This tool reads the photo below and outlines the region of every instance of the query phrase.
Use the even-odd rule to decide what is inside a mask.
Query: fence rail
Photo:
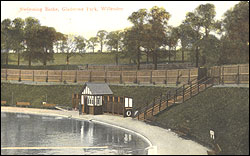
[[[93,70],[33,70],[11,69],[1,69],[1,80],[9,80],[24,81],[47,82],[76,82],[74,83],[81,82],[104,82],[114,84],[124,83],[129,84],[129,83],[144,84],[184,84],[188,82],[192,79],[196,79],[198,75],[198,71],[197,67],[192,69],[187,69],[165,70],[149,70],[127,71],[106,71],[102,70],[98,71]]]

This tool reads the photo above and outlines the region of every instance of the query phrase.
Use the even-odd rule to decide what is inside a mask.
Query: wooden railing
[[[184,102],[203,91],[208,88],[213,86],[213,78],[204,77],[198,81],[195,79],[184,85],[176,89],[169,90],[166,94],[162,94],[154,98],[152,102],[144,107],[141,107],[133,111],[134,112],[133,117],[138,119],[139,120],[148,121],[152,121],[155,115],[172,106],[176,104],[179,104]]]

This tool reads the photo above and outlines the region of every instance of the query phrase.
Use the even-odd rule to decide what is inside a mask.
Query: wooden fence
[[[249,64],[241,64],[237,65],[231,65],[217,66],[211,67],[208,71],[208,76],[213,77],[214,77],[214,80],[215,84],[249,84]]]
[[[79,83],[86,82],[102,82],[114,84],[119,84],[123,83],[127,84],[131,83],[142,84],[184,84],[188,82],[193,79],[197,78],[198,74],[198,68],[194,68],[192,69],[186,69],[164,70],[149,70],[127,71],[108,71],[102,70],[98,71],[94,70],[93,71],[89,70],[33,70],[11,69],[1,69],[1,80],[12,80],[23,81],[46,82],[76,82],[74,83],[81,82]]]

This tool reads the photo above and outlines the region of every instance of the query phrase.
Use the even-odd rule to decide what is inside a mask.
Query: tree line
[[[194,11],[186,13],[186,16],[180,25],[175,27],[168,24],[171,14],[162,7],[155,6],[150,9],[140,9],[132,13],[128,19],[134,26],[120,30],[108,32],[104,30],[98,31],[96,36],[85,39],[83,36],[69,35],[58,32],[52,27],[42,26],[39,20],[31,17],[25,19],[17,18],[12,21],[9,19],[4,19],[1,23],[1,54],[4,54],[5,62],[8,65],[8,54],[11,50],[18,54],[18,65],[19,65],[21,56],[28,61],[30,67],[32,62],[41,61],[45,67],[48,61],[53,61],[53,55],[55,52],[66,53],[66,64],[69,64],[70,57],[77,53],[85,53],[87,49],[95,52],[98,45],[100,49],[97,52],[103,53],[105,46],[109,52],[114,53],[116,65],[119,63],[119,58],[127,58],[132,62],[137,64],[139,70],[143,54],[147,59],[147,63],[151,60],[154,65],[154,69],[157,69],[157,64],[160,58],[168,58],[169,62],[172,58],[176,59],[176,53],[181,51],[181,58],[184,63],[185,53],[189,52],[190,56],[191,62],[195,63],[196,67],[201,66],[220,65],[224,64],[245,63],[249,62],[249,2],[243,1],[237,4],[232,8],[225,12],[222,20],[215,20],[216,13],[214,5],[209,3],[199,5]]]

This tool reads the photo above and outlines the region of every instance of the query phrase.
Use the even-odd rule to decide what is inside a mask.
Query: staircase
[[[198,94],[203,91],[213,86],[213,78],[205,77],[203,77],[203,78],[199,80],[195,79],[184,85],[176,89],[176,88],[169,91],[165,94],[161,94],[160,96],[155,97],[151,103],[144,107],[139,108],[133,111],[134,113],[133,117],[143,121],[152,121],[154,118],[154,116],[167,109],[175,105],[180,104],[184,102]]]

